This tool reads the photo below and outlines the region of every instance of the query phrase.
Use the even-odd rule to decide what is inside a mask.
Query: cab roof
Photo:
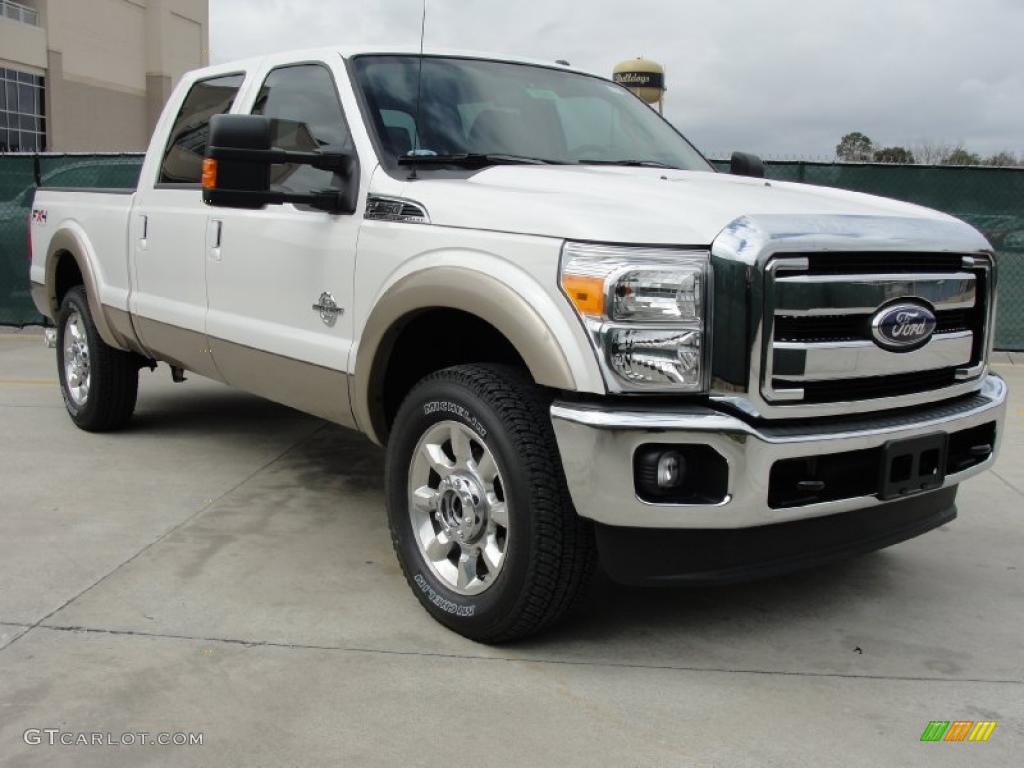
[[[376,46],[336,46],[285,50],[268,54],[223,62],[192,71],[187,74],[195,79],[211,74],[254,68],[270,63],[277,64],[290,61],[297,62],[337,55],[347,59],[363,55],[421,55],[418,46],[402,45],[380,45]],[[576,67],[559,64],[553,60],[547,60],[495,53],[456,49],[426,47],[423,51],[423,56],[469,58],[541,66],[590,75],[594,73]]]

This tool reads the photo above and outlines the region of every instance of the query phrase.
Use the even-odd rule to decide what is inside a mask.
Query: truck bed
[[[30,276],[33,283],[44,283],[47,256],[51,249],[52,234],[63,228],[70,229],[90,253],[90,262],[94,270],[100,303],[127,311],[130,286],[129,256],[127,248],[130,217],[134,202],[135,189],[119,188],[85,189],[80,188],[42,187],[36,191],[32,205],[32,260]]]

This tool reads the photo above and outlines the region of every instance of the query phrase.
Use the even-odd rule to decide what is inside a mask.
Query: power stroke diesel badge
[[[918,303],[905,302],[884,307],[873,316],[871,324],[873,337],[877,345],[889,351],[908,351],[924,345],[931,339],[936,327],[936,317],[928,307]]]
[[[325,325],[330,326],[334,325],[339,315],[343,314],[344,309],[339,306],[331,293],[327,292],[323,292],[316,303],[312,305],[312,309],[318,312],[321,320]]]

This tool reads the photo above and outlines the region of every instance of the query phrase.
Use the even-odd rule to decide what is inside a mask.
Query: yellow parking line
[[[0,385],[16,385],[39,386],[50,386],[58,384],[58,380],[40,379],[0,379]]]

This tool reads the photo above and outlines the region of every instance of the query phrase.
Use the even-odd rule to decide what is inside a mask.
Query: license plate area
[[[883,445],[879,498],[884,499],[898,498],[938,488],[944,483],[948,447],[948,437],[944,432],[905,440],[892,441]]]

